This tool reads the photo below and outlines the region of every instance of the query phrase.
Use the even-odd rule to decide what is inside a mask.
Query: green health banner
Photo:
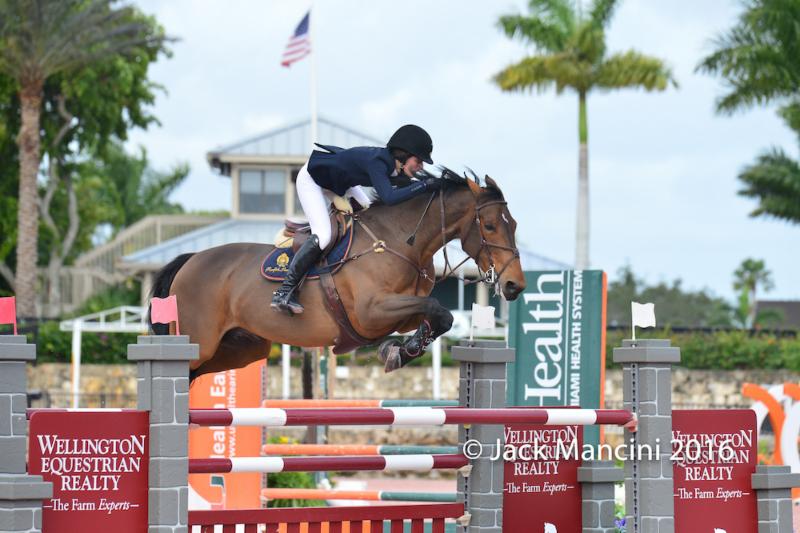
[[[602,408],[602,401],[605,357],[606,279],[604,271],[561,271],[525,272],[527,288],[511,306],[509,322],[509,343],[516,351],[516,362],[507,366],[507,405],[512,406],[578,406],[584,408]],[[599,442],[599,427],[586,427],[585,442],[595,444]]]

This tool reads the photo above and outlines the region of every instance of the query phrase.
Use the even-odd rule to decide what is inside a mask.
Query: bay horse
[[[448,171],[442,189],[393,206],[378,204],[355,214],[352,254],[359,257],[343,265],[335,275],[335,284],[353,330],[365,339],[381,340],[394,332],[418,331],[410,340],[384,342],[378,350],[387,372],[400,367],[423,352],[427,344],[450,329],[454,316],[430,295],[434,285],[434,254],[448,242],[459,237],[463,250],[508,300],[514,300],[526,287],[515,242],[516,223],[497,184],[486,175],[486,187]],[[306,312],[291,317],[271,310],[269,303],[278,283],[265,280],[259,273],[261,262],[274,246],[261,243],[235,243],[177,257],[157,274],[151,295],[158,297],[177,295],[182,334],[188,334],[191,342],[199,344],[199,358],[191,363],[191,380],[202,374],[243,367],[268,355],[272,342],[302,347],[331,346],[340,336],[339,325],[327,308],[320,281],[306,279],[299,295]],[[154,333],[168,333],[167,326],[149,324]],[[439,206],[430,209],[436,195]]]

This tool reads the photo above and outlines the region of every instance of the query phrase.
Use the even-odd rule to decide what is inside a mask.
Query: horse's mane
[[[417,179],[424,179],[431,178],[443,180],[443,185],[442,190],[446,191],[454,189],[459,189],[468,187],[468,180],[471,179],[464,174],[463,176],[444,166],[439,166],[440,176],[424,170],[417,174]],[[505,200],[502,192],[493,180],[485,180],[484,185],[472,169],[467,168],[472,177],[473,181],[482,187],[487,200]],[[404,187],[413,184],[415,181],[404,175],[390,178],[392,185],[398,187]],[[373,207],[382,206],[386,205],[380,199],[376,199],[373,203]]]
[[[491,199],[504,200],[504,195],[496,183],[487,176],[482,185],[481,180],[471,168],[467,167],[467,170],[472,177],[473,181],[483,188],[484,194],[488,194],[487,199]],[[441,179],[445,180],[447,185],[462,186],[467,186],[467,182],[470,178],[465,174],[462,176],[447,167],[441,166]]]

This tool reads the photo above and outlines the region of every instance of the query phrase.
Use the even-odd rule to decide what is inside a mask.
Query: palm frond
[[[605,28],[613,16],[615,10],[618,5],[618,0],[595,0],[590,10],[589,19],[593,26],[600,28]]]
[[[641,87],[648,91],[657,90],[665,90],[670,84],[677,88],[677,83],[673,76],[671,69],[660,59],[631,50],[626,52],[612,55],[600,65],[596,72],[594,83],[598,88],[609,89],[627,87]]]
[[[542,92],[554,85],[557,81],[551,69],[552,63],[549,56],[530,56],[515,64],[508,66],[493,77],[493,81],[504,91],[518,91],[531,90],[535,89]]]
[[[589,65],[595,66],[601,63],[606,54],[606,40],[604,28],[596,27],[589,23],[583,23],[576,32],[572,36],[570,48],[576,56],[576,60]]]
[[[778,109],[778,113],[784,120],[788,127],[792,129],[795,133],[800,134],[800,96]]]
[[[114,8],[112,0],[5,0],[0,6],[0,68],[18,79],[44,79],[51,75],[62,71],[79,68],[92,62],[116,55],[133,53],[137,50],[159,48],[168,39],[160,28],[154,31],[148,20],[129,7]]]
[[[800,4],[794,0],[751,0],[733,28],[715,38],[713,45],[715,49],[696,66],[697,71],[718,75],[726,81],[726,93],[717,100],[717,110],[721,113],[728,113],[796,95],[800,86]]]
[[[511,38],[518,38],[533,44],[543,51],[555,52],[563,50],[569,34],[563,29],[554,24],[546,22],[540,19],[516,15],[501,16],[498,21],[498,25],[507,36]]]
[[[189,164],[178,164],[170,173],[165,173],[157,172],[151,169],[146,169],[142,184],[142,190],[140,193],[140,197],[149,211],[161,211],[161,212],[174,210],[174,206],[169,203],[169,197],[174,190],[184,182],[190,171]]]
[[[741,196],[758,199],[759,205],[749,214],[754,217],[761,216],[769,216],[796,223],[800,223],[800,165],[794,160],[790,158],[780,148],[773,148],[758,157],[756,163],[747,167],[739,174],[739,179],[744,183],[744,188],[738,192]]]
[[[529,0],[529,9],[531,16],[555,25],[561,28],[568,33],[574,30],[576,23],[576,15],[574,3],[570,0]]]

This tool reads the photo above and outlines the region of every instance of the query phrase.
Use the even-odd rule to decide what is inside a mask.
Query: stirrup
[[[284,304],[284,308],[292,315],[297,314],[301,314],[304,312],[304,308],[295,295],[297,291],[292,291],[282,303]]]
[[[284,291],[282,287],[279,287],[273,294],[272,301],[271,299],[270,306],[271,308],[279,312],[292,313],[289,306],[289,298],[292,291]]]

